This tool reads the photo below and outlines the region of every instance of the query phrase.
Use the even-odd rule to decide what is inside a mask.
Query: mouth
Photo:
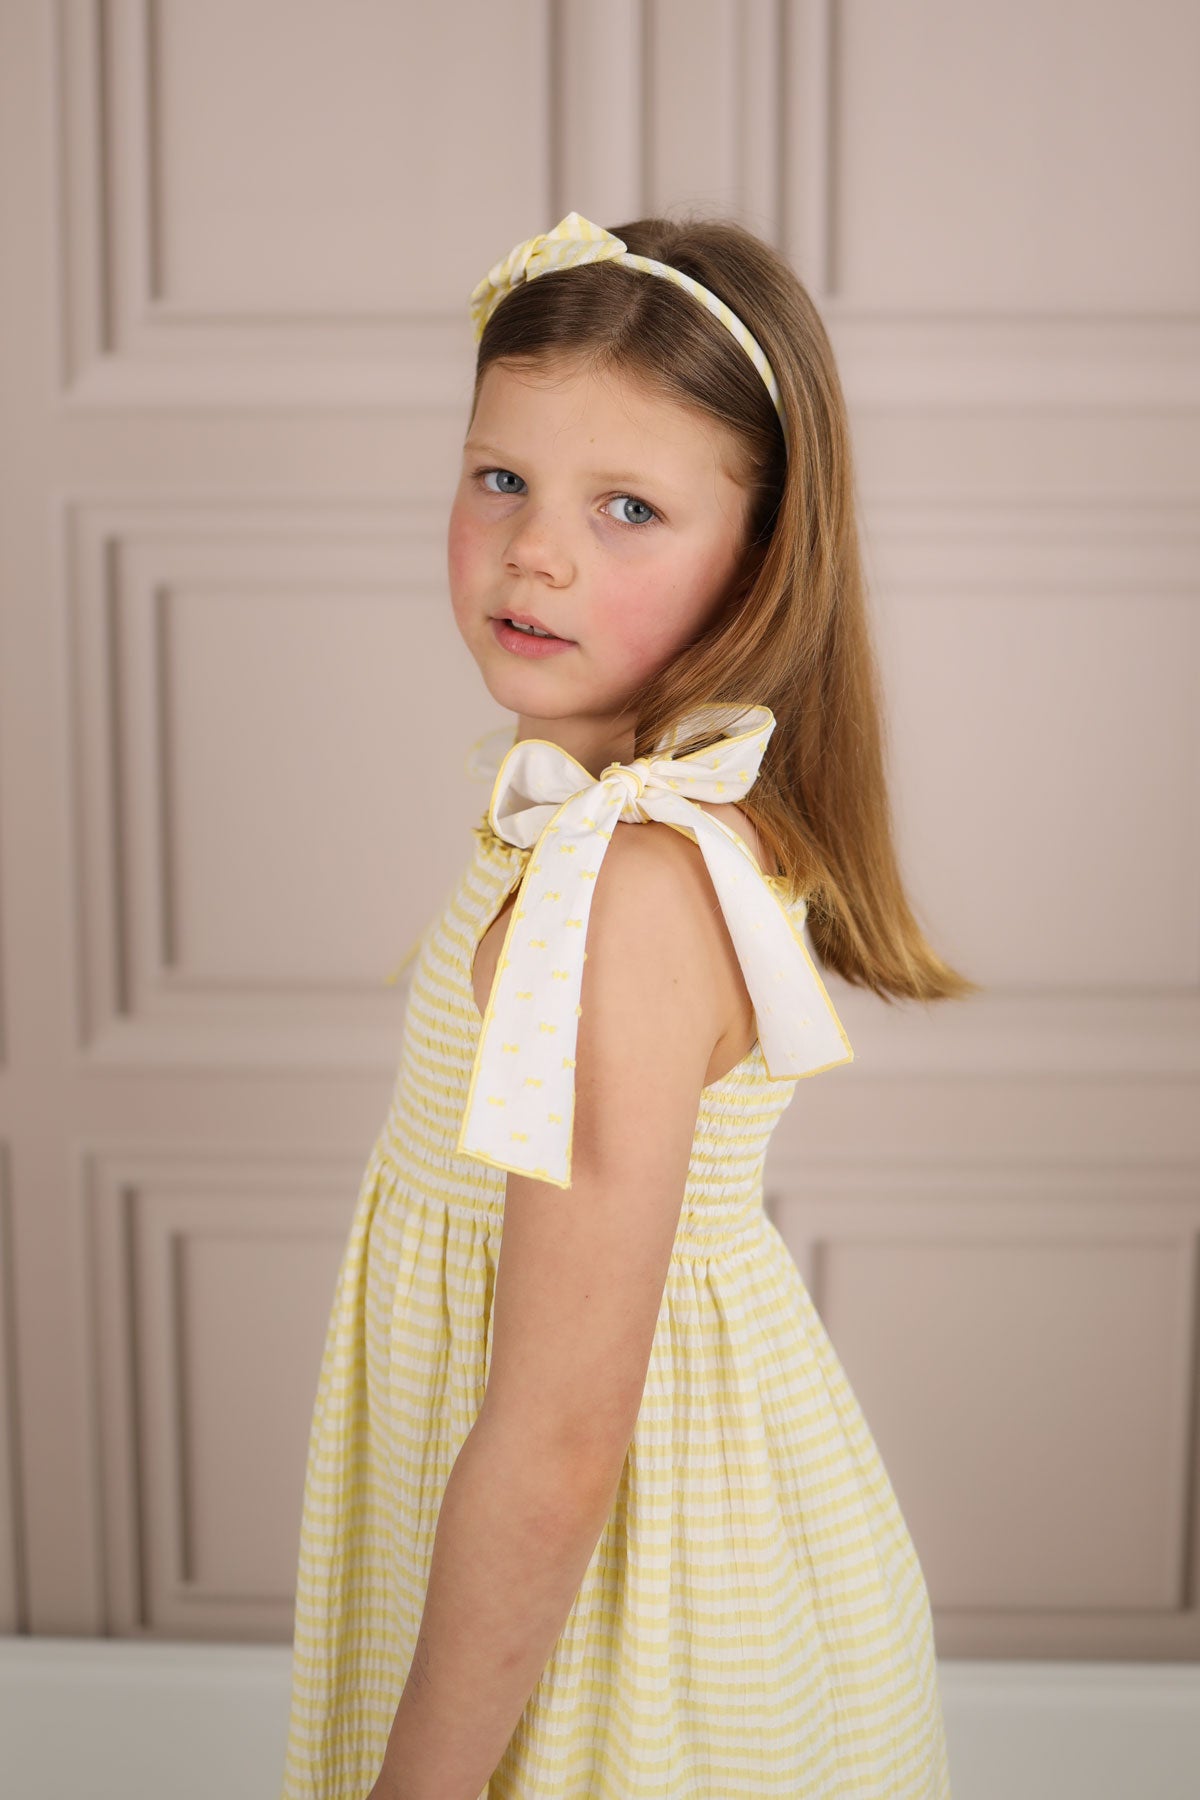
[[[501,647],[515,654],[527,657],[536,657],[554,654],[575,646],[573,641],[551,635],[544,635],[541,629],[514,622],[509,616],[493,616],[491,623],[494,636]]]
[[[504,626],[534,638],[562,643],[573,642],[555,633],[535,616],[518,613],[514,615],[493,615],[493,622]]]

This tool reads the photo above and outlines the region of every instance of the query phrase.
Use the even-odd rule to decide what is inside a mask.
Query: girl
[[[928,1598],[916,1553],[870,1432],[791,1255],[763,1212],[763,1156],[799,1079],[853,1057],[805,941],[846,979],[888,998],[946,999],[977,990],[931,951],[907,906],[891,841],[878,695],[860,574],[846,413],[827,337],[805,290],[778,255],[734,224],[645,220],[607,232],[574,214],[497,263],[471,296],[479,345],[474,400],[449,530],[449,584],[456,623],[492,695],[518,722],[482,751],[493,793],[467,870],[418,945],[394,1099],[365,1173],[328,1332],[310,1443],[298,1580],[292,1705],[284,1795],[302,1800],[947,1800],[949,1785]]]

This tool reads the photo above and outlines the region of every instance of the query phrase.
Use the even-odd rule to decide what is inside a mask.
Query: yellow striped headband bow
[[[488,319],[504,297],[518,284],[545,274],[590,263],[610,260],[667,279],[688,292],[724,324],[754,364],[768,390],[786,434],[786,420],[777,380],[764,351],[739,317],[721,299],[697,281],[669,265],[628,251],[623,240],[573,211],[550,231],[522,242],[492,267],[471,293],[470,306],[476,342],[481,338]]]

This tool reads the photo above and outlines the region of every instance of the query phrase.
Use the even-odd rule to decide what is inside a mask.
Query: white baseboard
[[[290,1648],[274,1647],[9,1637],[0,1640],[0,1795],[6,1800],[278,1800],[283,1768],[290,1683]]]
[[[7,1800],[278,1800],[286,1735],[291,1652],[285,1647],[0,1637],[0,1794]],[[1200,1665],[943,1661],[938,1667],[951,1761],[953,1800],[1200,1800]]]
[[[939,1661],[939,1675],[950,1760],[953,1800],[1200,1800],[1200,1665],[991,1661]]]

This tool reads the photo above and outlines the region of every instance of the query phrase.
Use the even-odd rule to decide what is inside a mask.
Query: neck
[[[544,718],[520,713],[514,743],[534,738],[549,741],[565,751],[584,767],[593,778],[598,780],[606,767],[613,762],[628,763],[634,758],[636,720],[628,714],[614,718],[597,715],[576,715],[569,718]]]

